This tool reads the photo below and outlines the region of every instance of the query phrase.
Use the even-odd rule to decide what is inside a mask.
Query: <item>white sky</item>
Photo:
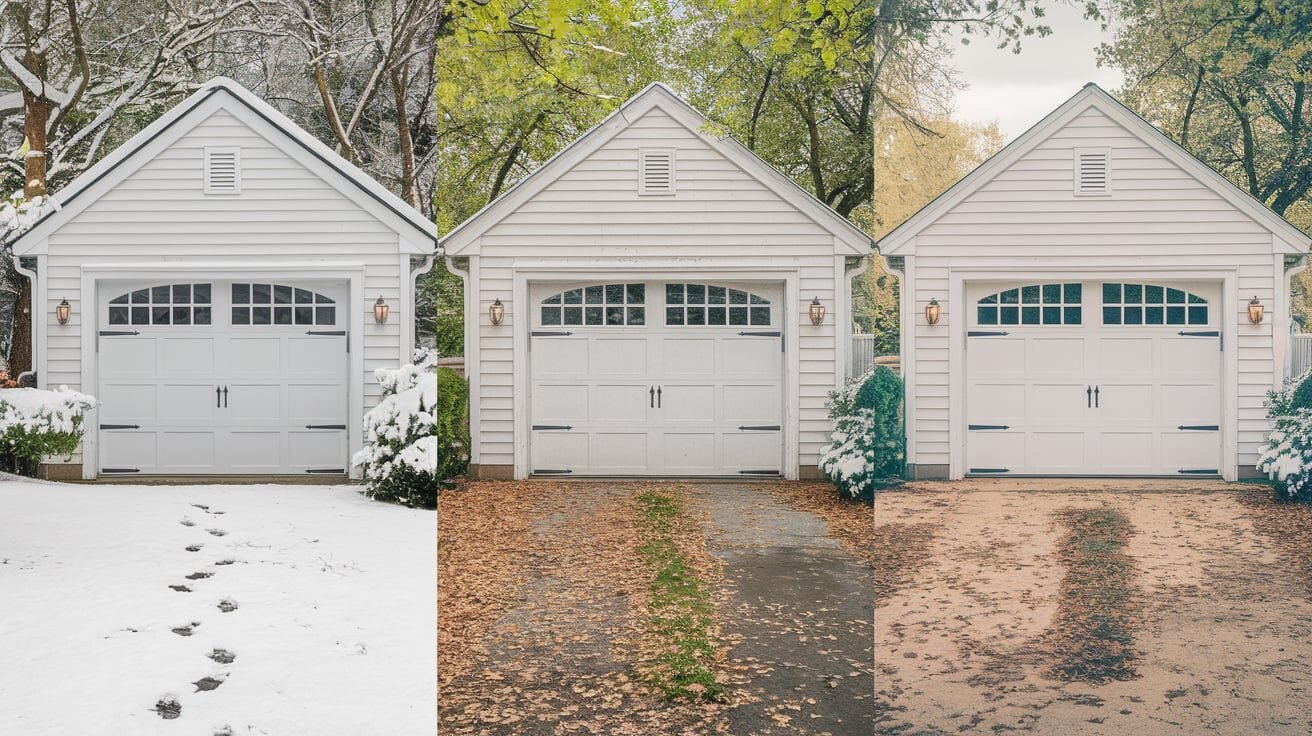
[[[972,36],[970,46],[962,46],[953,38],[954,62],[968,88],[958,93],[955,117],[959,120],[980,123],[996,120],[1006,141],[1012,140],[1092,80],[1110,92],[1120,87],[1124,78],[1118,69],[1097,67],[1096,46],[1111,36],[1102,32],[1097,21],[1083,19],[1083,9],[1048,0],[1046,22],[1054,31],[1046,38],[1031,37],[1024,40],[1020,55],[996,47],[997,40]]]

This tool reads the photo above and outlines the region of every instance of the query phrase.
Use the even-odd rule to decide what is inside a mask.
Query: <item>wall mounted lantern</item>
[[[929,325],[934,325],[938,323],[941,315],[941,308],[935,297],[931,299],[925,308],[925,314],[926,320]]]
[[[820,325],[823,321],[825,314],[825,308],[820,302],[818,297],[814,297],[809,306],[808,313],[811,321],[813,325]]]
[[[492,325],[499,325],[502,323],[504,316],[504,306],[498,297],[489,308],[489,315]]]
[[[375,321],[379,324],[383,324],[387,322],[390,310],[389,306],[385,301],[381,295],[374,304],[374,313]]]
[[[71,318],[71,305],[65,298],[55,307],[55,314],[59,324],[64,325],[68,324]]]
[[[1264,306],[1255,295],[1252,300],[1248,303],[1248,316],[1250,323],[1256,325],[1262,322],[1264,314]]]

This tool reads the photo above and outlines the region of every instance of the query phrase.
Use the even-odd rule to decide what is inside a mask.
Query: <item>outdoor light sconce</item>
[[[925,316],[926,320],[929,325],[936,325],[939,321],[941,313],[941,309],[940,305],[935,298],[931,298],[925,309]]]
[[[504,306],[498,297],[489,308],[489,315],[492,325],[499,325],[502,323],[504,316]]]
[[[374,304],[374,313],[375,321],[379,324],[383,324],[387,322],[390,310],[389,306],[385,301],[381,295]]]
[[[61,325],[65,325],[69,323],[71,316],[71,305],[65,298],[55,307],[55,314],[59,324]]]
[[[820,325],[823,321],[825,313],[825,308],[820,302],[818,297],[814,297],[809,306],[808,313],[811,321],[813,325]]]
[[[1264,315],[1264,306],[1255,295],[1252,300],[1248,303],[1248,316],[1250,323],[1256,325],[1262,322]]]

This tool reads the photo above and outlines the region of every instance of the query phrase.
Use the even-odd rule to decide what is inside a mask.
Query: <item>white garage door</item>
[[[1220,418],[1222,345],[1218,283],[1100,282],[968,285],[967,298],[970,309],[966,354],[966,461],[969,474],[1114,475],[1217,475],[1221,466]]]
[[[782,468],[782,378],[781,289],[775,284],[633,282],[627,283],[533,285],[534,323],[530,340],[531,388],[531,472],[540,475],[675,476],[778,475]]]
[[[347,286],[334,282],[241,282],[152,283],[100,283],[98,351],[99,415],[99,469],[102,474],[345,474],[348,460],[346,315],[343,304]]]

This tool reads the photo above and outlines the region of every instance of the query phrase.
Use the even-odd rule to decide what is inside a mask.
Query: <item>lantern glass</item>
[[[1252,324],[1260,324],[1264,316],[1264,306],[1256,296],[1248,303],[1248,313],[1249,319]]]
[[[59,324],[63,325],[68,324],[71,318],[71,305],[65,298],[56,306],[56,316]]]
[[[374,315],[377,323],[382,324],[387,322],[390,310],[389,306],[381,296],[380,296],[374,305]]]
[[[489,309],[489,314],[492,325],[499,325],[502,323],[504,316],[504,306],[498,298],[494,302]]]
[[[825,307],[819,302],[818,297],[815,297],[809,306],[809,317],[814,325],[820,325],[823,321],[825,313]]]
[[[926,319],[928,324],[933,325],[938,323],[941,313],[941,307],[936,299],[932,298],[926,307],[925,312]]]

